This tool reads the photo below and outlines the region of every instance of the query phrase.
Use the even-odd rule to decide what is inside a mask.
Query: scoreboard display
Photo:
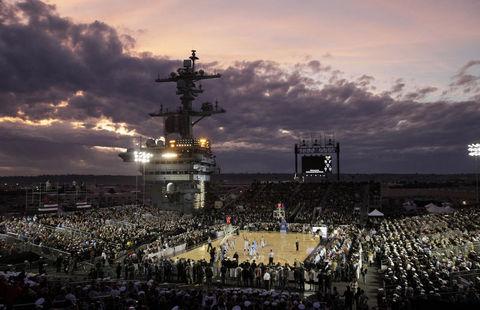
[[[332,172],[332,159],[330,155],[320,155],[318,156],[313,155],[309,156],[302,156],[302,173],[307,174],[324,174]]]

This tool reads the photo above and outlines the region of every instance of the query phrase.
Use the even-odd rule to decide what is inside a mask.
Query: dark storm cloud
[[[136,56],[125,53],[133,43],[133,38],[119,35],[116,30],[101,22],[96,21],[89,24],[77,24],[56,14],[53,6],[49,6],[39,1],[27,1],[8,8],[10,15],[0,29],[0,76],[1,80],[0,93],[14,93],[16,105],[28,112],[41,102],[55,102],[66,100],[78,90],[84,91],[95,100],[84,101],[82,107],[83,112],[111,115],[117,121],[127,121],[126,117],[139,121],[146,112],[156,106],[163,96],[150,85],[155,71],[167,72],[174,67],[175,62],[146,55]],[[38,118],[48,116],[48,111],[36,111],[30,116]],[[121,113],[113,113],[115,109]],[[9,109],[10,113],[15,112]]]
[[[465,158],[465,145],[480,136],[480,130],[476,124],[480,116],[479,101],[448,102],[444,101],[428,102],[419,102],[415,101],[437,90],[433,87],[420,88],[407,99],[397,100],[386,94],[375,94],[365,89],[366,82],[372,80],[365,75],[354,82],[337,78],[334,83],[327,84],[320,88],[312,88],[309,79],[303,77],[296,72],[284,72],[279,74],[279,66],[275,67],[271,63],[257,62],[229,68],[225,71],[226,78],[211,87],[211,93],[222,93],[229,113],[214,122],[218,126],[226,126],[220,135],[209,130],[209,135],[215,135],[229,146],[237,141],[240,148],[247,149],[249,143],[256,147],[260,157],[270,150],[273,158],[277,158],[282,151],[287,168],[292,159],[292,145],[296,138],[306,137],[319,131],[334,132],[343,145],[346,163],[345,167],[355,171],[376,171],[413,172],[417,171],[440,172],[451,172],[468,169],[468,164]],[[403,87],[398,86],[393,91],[400,92]],[[265,171],[272,169],[270,165],[265,165]],[[219,153],[225,145],[219,143]],[[265,96],[265,90],[269,90],[269,96]],[[253,153],[249,159],[255,161]],[[404,84],[401,80],[396,85]]]
[[[118,34],[116,30],[98,21],[88,24],[77,24],[56,14],[55,8],[38,1],[24,1],[13,5],[1,2],[0,51],[0,118],[18,118],[24,122],[50,119],[82,122],[87,129],[96,126],[89,123],[105,117],[117,122],[132,124],[129,129],[140,129],[138,124],[147,125],[143,128],[153,128],[145,118],[146,113],[156,108],[162,100],[174,100],[172,93],[160,93],[151,85],[156,71],[167,73],[179,62],[144,54],[134,55],[127,53],[134,43],[133,37]],[[129,137],[120,138],[111,132],[80,129],[56,122],[49,126],[28,126],[4,121],[1,125],[0,169],[14,167],[22,174],[37,170],[70,172],[87,170],[98,171],[111,166],[110,174],[120,167],[115,154],[109,154],[111,162],[99,160],[106,155],[91,148],[96,145],[117,146],[129,146]],[[62,102],[67,102],[68,106],[60,107]]]
[[[204,82],[205,93],[197,102],[218,100],[228,113],[203,121],[198,125],[197,133],[212,138],[223,171],[291,171],[293,164],[292,146],[299,139],[321,131],[334,133],[342,145],[343,165],[348,172],[445,172],[468,171],[463,146],[480,136],[478,99],[458,102],[417,102],[435,91],[434,87],[420,88],[403,96],[405,84],[400,78],[388,92],[377,94],[373,92],[374,77],[366,74],[354,80],[344,79],[342,73],[319,61],[313,60],[287,67],[271,61],[240,61],[222,69],[216,63],[200,64],[210,71],[223,73],[222,80]],[[133,171],[116,157],[116,153],[98,149],[94,146],[129,147],[131,137],[104,130],[95,130],[98,121],[108,119],[140,134],[157,136],[161,134],[160,120],[149,119],[147,113],[157,110],[161,104],[172,109],[176,107],[175,86],[166,84],[156,85],[152,82],[157,72],[164,77],[181,63],[149,54],[134,54],[134,37],[120,34],[113,28],[99,21],[87,24],[76,23],[57,14],[54,7],[38,1],[24,1],[11,6],[0,1],[0,119],[10,118],[0,124],[0,169],[16,168],[17,173],[123,173]],[[474,62],[461,69],[455,79],[469,74]],[[41,126],[37,123],[46,119],[56,120],[48,126]],[[72,127],[71,122],[82,123]]]

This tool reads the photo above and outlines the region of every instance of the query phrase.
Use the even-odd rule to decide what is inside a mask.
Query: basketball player
[[[264,236],[262,234],[261,241],[261,248],[263,249],[266,245]]]
[[[208,242],[207,248],[207,252],[211,252],[210,251],[212,248],[212,241],[209,235],[208,239],[207,244]]]
[[[252,243],[249,248],[249,255],[251,259],[254,255],[254,250],[255,252],[254,248],[254,244]]]
[[[249,249],[249,242],[247,238],[245,236],[244,239],[244,254],[245,256],[248,251]]]

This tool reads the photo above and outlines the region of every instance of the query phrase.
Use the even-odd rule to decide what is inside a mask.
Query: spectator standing
[[[348,286],[347,285],[346,290],[343,295],[343,296],[345,299],[345,309],[352,310],[353,302],[353,293],[350,288],[350,286]]]
[[[269,256],[269,265],[273,265],[274,261],[274,254],[273,249],[270,249]]]
[[[270,284],[271,276],[268,269],[265,271],[265,275],[264,273],[263,277],[265,288],[266,290],[270,290]]]

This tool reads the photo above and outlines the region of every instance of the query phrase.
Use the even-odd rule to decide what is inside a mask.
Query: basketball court
[[[255,232],[241,231],[239,236],[234,234],[227,238],[230,242],[235,239],[235,249],[228,249],[227,257],[232,258],[235,252],[238,253],[240,262],[247,260],[252,261],[253,259],[257,262],[268,263],[270,249],[273,249],[274,255],[274,263],[280,262],[282,264],[287,263],[292,265],[296,262],[302,262],[315,248],[319,242],[318,236],[313,238],[311,234],[295,233],[265,232]],[[176,256],[176,258],[183,258],[199,260],[202,259],[209,260],[210,256],[207,250],[207,244]],[[256,256],[252,257],[248,256],[248,251],[244,253],[244,237],[251,242],[256,241],[258,245]],[[220,242],[225,241],[226,237],[212,241],[212,245],[218,252]],[[260,247],[262,235],[266,244],[264,248]],[[296,251],[295,241],[298,237],[299,243],[299,251]]]

